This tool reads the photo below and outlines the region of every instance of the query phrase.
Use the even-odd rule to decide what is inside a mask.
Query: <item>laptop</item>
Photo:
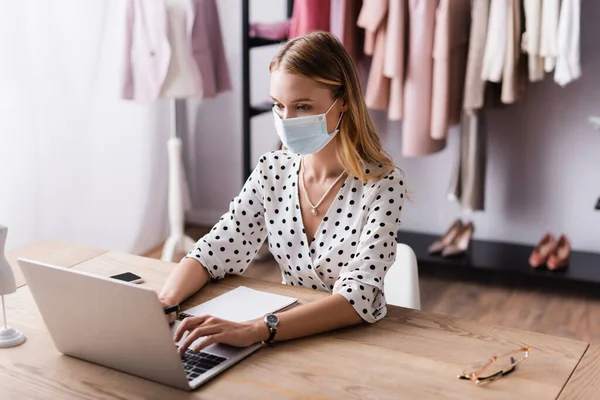
[[[18,262],[39,310],[57,349],[64,354],[184,390],[193,390],[260,348],[261,344],[241,348],[220,344],[213,344],[196,353],[188,349],[182,357],[178,354],[176,345],[173,341],[173,334],[179,322],[169,326],[156,293],[150,288],[87,273],[20,258]]]

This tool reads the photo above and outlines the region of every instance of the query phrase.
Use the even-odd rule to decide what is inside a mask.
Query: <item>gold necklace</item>
[[[306,200],[312,209],[310,213],[314,216],[318,216],[318,208],[333,188],[341,179],[347,172],[343,171],[330,187],[327,190],[315,206],[309,198],[308,193],[306,187],[304,174],[305,172],[303,158],[301,161],[302,174],[301,175],[301,181],[305,197]]]

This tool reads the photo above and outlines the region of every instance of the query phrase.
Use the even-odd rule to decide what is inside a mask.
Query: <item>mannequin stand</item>
[[[182,159],[182,144],[181,139],[177,137],[177,116],[176,99],[171,99],[171,135],[167,143],[168,153],[169,176],[168,191],[168,211],[170,226],[170,235],[164,245],[161,257],[162,261],[173,261],[177,253],[187,253],[193,246],[195,241],[184,233],[184,215],[185,217],[184,202],[184,184],[185,180]]]
[[[0,348],[7,348],[16,346],[21,344],[25,342],[26,338],[22,333],[6,325],[6,313],[4,301],[4,295],[1,296],[2,302],[3,324],[0,328]]]

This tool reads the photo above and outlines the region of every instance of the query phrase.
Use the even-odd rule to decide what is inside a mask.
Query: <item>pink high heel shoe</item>
[[[554,270],[561,269],[567,267],[569,263],[571,248],[570,242],[565,235],[561,235],[549,256],[546,264],[549,270]]]
[[[556,243],[553,233],[546,233],[540,240],[538,244],[534,248],[530,256],[529,261],[530,266],[534,268],[540,267],[546,263]]]

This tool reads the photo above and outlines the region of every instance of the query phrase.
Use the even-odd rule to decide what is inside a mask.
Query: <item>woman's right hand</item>
[[[172,324],[177,318],[177,312],[172,312],[170,313],[165,315],[167,320],[169,324]],[[171,307],[172,306],[177,304],[167,299],[161,299],[159,300],[163,308]]]

